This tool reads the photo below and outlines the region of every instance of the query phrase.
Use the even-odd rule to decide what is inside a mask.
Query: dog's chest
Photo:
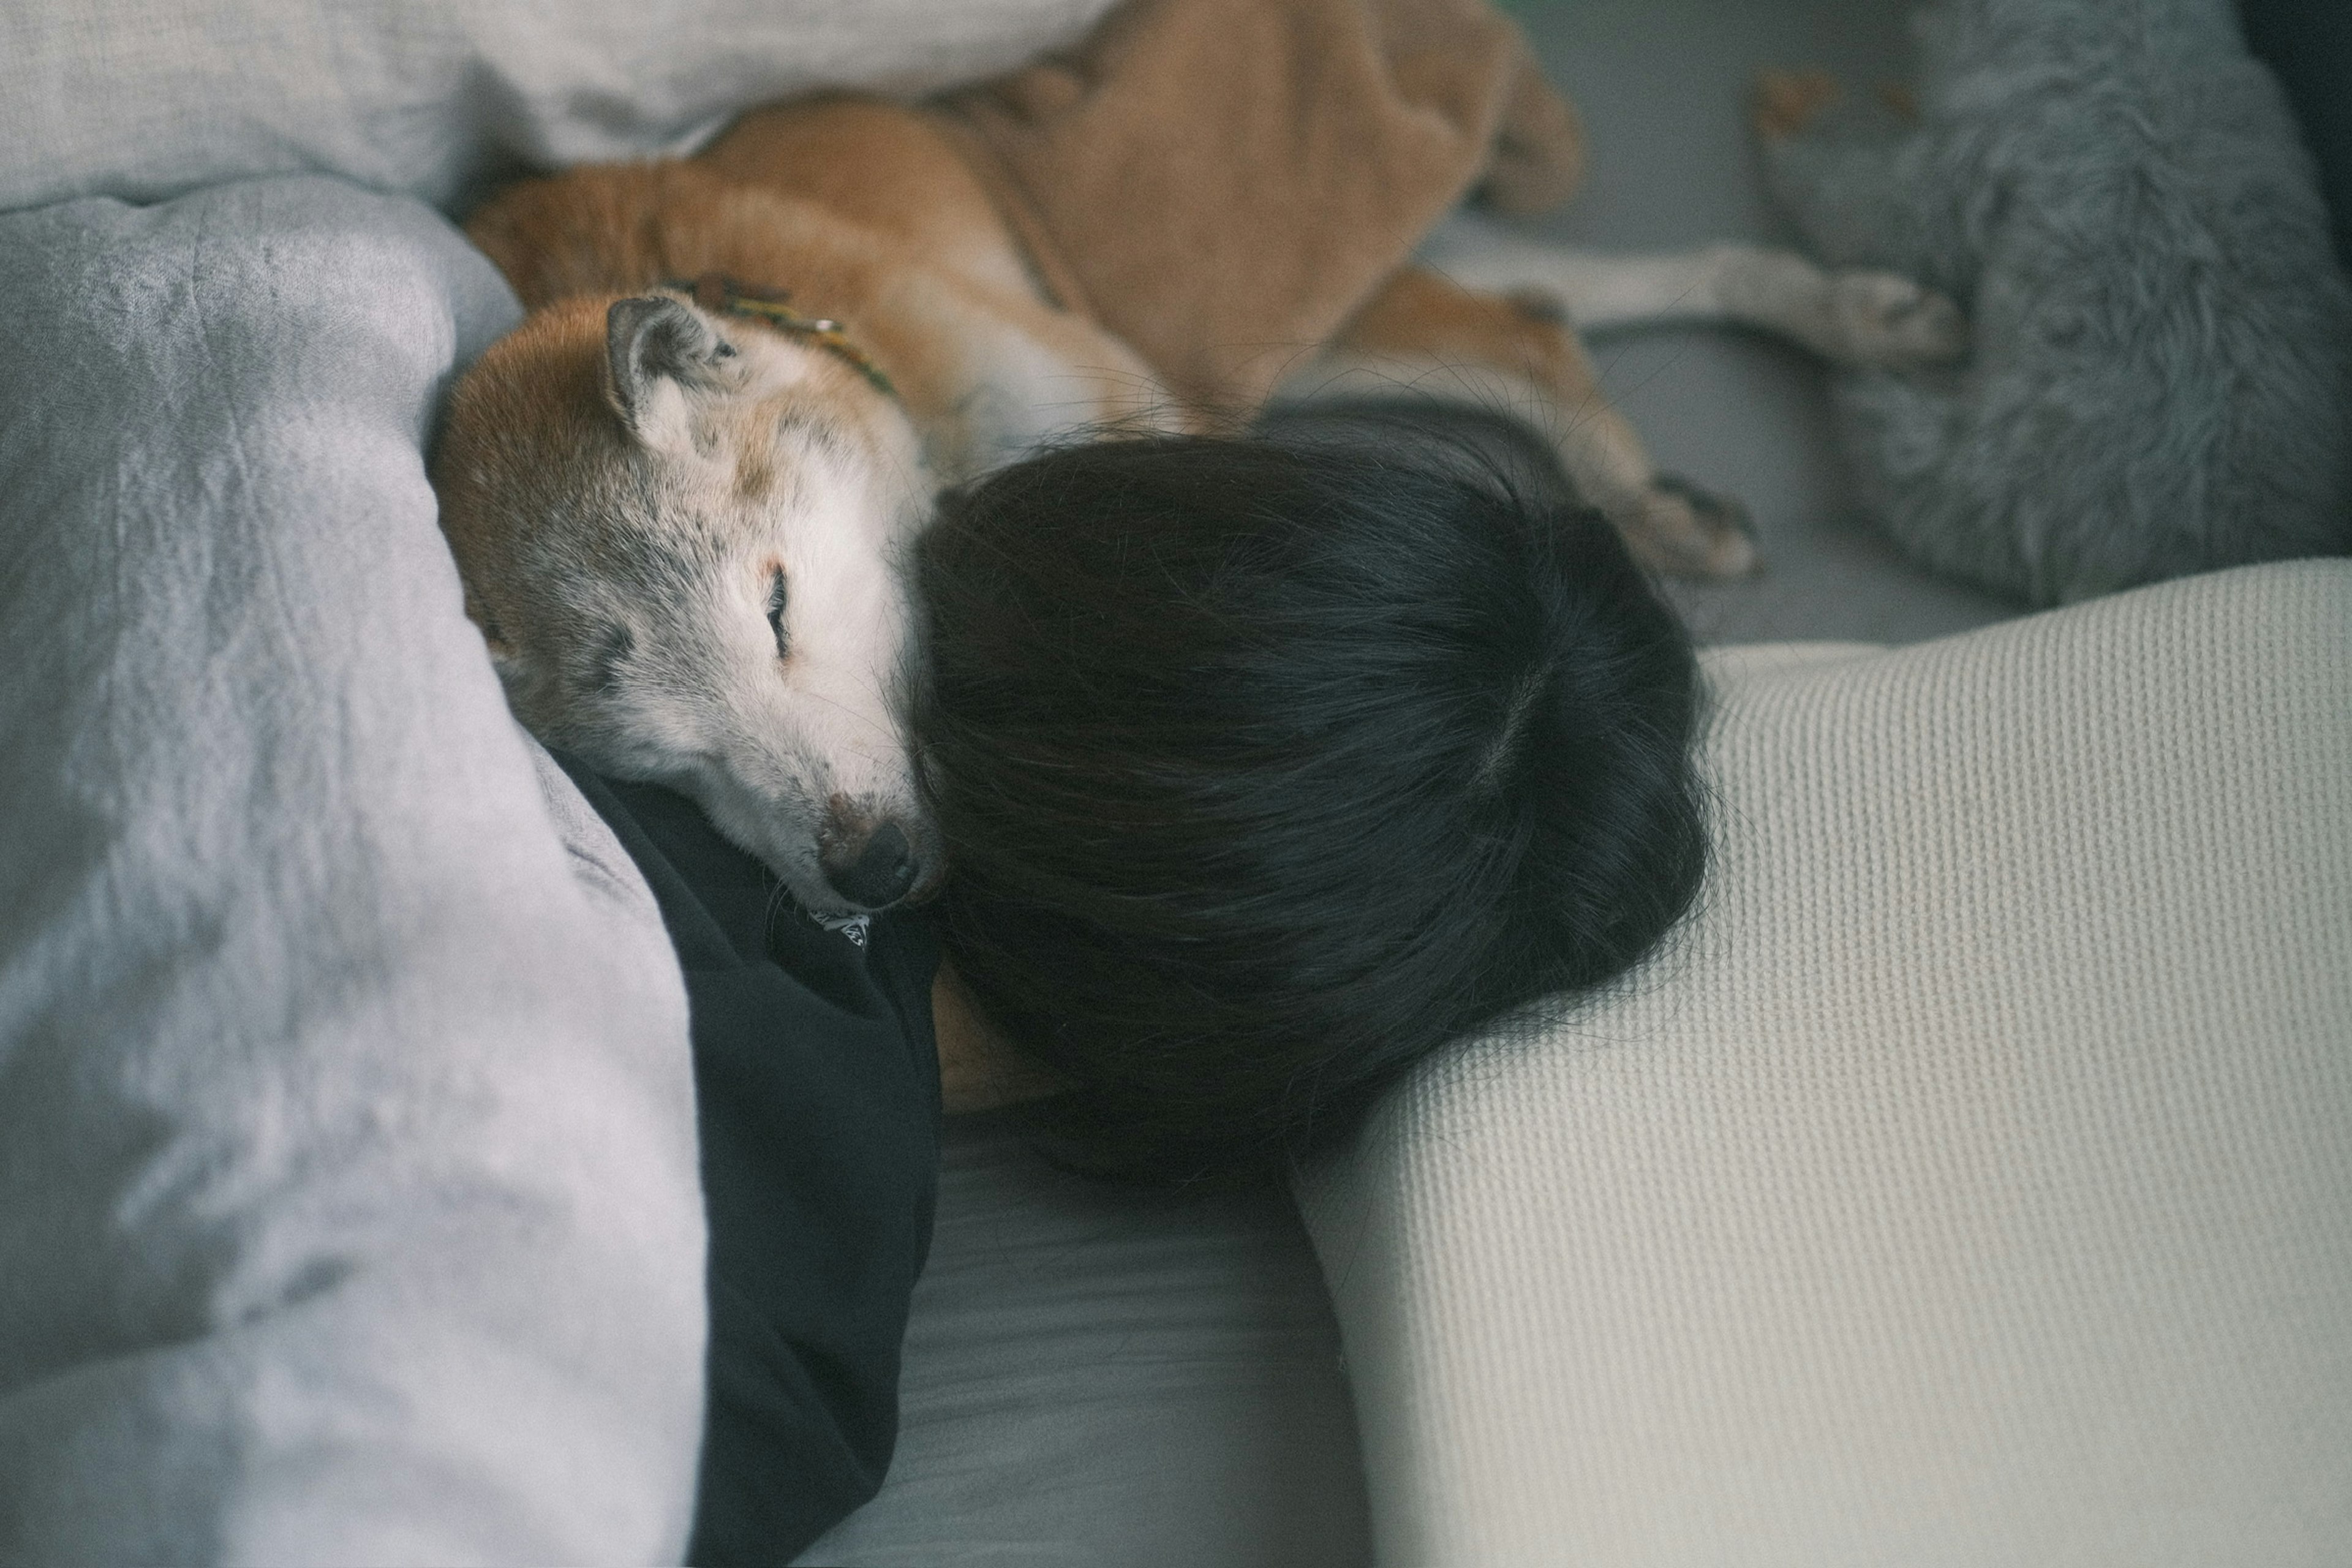
[[[976,322],[963,333],[955,385],[944,414],[926,434],[934,465],[950,482],[963,482],[1018,458],[1047,444],[1087,431],[1108,416],[1098,388],[1100,368],[1083,365],[1068,353],[1008,321]]]

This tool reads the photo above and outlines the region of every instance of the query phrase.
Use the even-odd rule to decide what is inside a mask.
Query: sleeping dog
[[[1573,185],[1581,152],[1572,114],[1533,70],[1515,27],[1476,0],[1134,0],[1078,51],[952,99],[917,105],[837,95],[753,111],[693,159],[576,170],[506,190],[467,224],[532,313],[455,389],[433,472],[467,597],[520,719],[605,773],[667,784],[696,798],[723,832],[768,863],[812,915],[845,920],[919,893],[941,873],[941,848],[919,805],[901,721],[917,657],[907,557],[940,489],[1071,437],[1238,430],[1271,399],[1398,391],[1505,404],[1548,432],[1581,492],[1655,568],[1717,577],[1748,571],[1755,552],[1737,510],[1656,474],[1633,431],[1603,401],[1575,328],[1664,317],[1735,319],[1779,331],[1845,364],[1919,363],[1958,352],[1959,316],[1943,299],[1885,274],[1826,275],[1794,256],[1732,246],[1673,258],[1601,258],[1449,226],[1442,273],[1411,259],[1466,192],[1511,211],[1547,206]]]

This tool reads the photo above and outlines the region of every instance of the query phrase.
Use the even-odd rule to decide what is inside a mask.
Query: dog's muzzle
[[[824,847],[819,858],[826,882],[846,900],[869,909],[881,909],[898,901],[913,888],[919,869],[912,847],[904,831],[897,824],[885,821],[860,840],[835,840]]]

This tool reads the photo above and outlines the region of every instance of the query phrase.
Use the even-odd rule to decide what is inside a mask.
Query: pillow
[[[315,177],[229,185],[144,211],[98,199],[0,218],[0,1562],[409,1563],[674,1561],[685,1540],[702,1418],[703,1236],[684,991],[656,911],[628,858],[510,720],[441,538],[419,448],[440,386],[519,312],[490,265],[425,207]]]
[[[1721,707],[1707,752],[1717,795],[1718,868],[1678,949],[1631,989],[1557,1024],[1507,1030],[1427,1064],[1300,1191],[1351,1367],[1381,1563],[1686,1565],[2297,1564],[2337,1562],[2352,1531],[2352,563],[2304,563],[2215,574],[1895,652],[1717,659]]]
[[[749,106],[844,84],[913,89],[994,73],[1080,35],[1109,0],[730,0],[651,6],[635,0],[582,0],[552,6],[526,0],[88,0],[72,5],[17,5],[0,10],[0,211],[93,194],[150,202],[236,177],[315,170],[449,207],[463,205],[488,183],[530,167],[685,151]]]

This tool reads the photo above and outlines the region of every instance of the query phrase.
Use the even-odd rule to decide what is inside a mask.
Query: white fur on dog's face
[[[451,512],[496,511],[502,526],[471,515],[451,521],[472,602],[519,713],[542,737],[613,775],[665,784],[694,797],[725,834],[768,863],[812,911],[846,914],[889,900],[852,898],[828,879],[821,856],[831,846],[836,864],[885,823],[898,827],[911,848],[917,889],[936,879],[940,852],[916,795],[904,726],[915,623],[908,583],[911,542],[928,514],[932,488],[911,426],[899,410],[830,354],[761,329],[715,321],[678,300],[643,299],[613,304],[597,406],[524,431],[499,422],[516,410],[494,387],[502,371],[528,382],[530,365],[485,363],[454,402],[440,477]]]

